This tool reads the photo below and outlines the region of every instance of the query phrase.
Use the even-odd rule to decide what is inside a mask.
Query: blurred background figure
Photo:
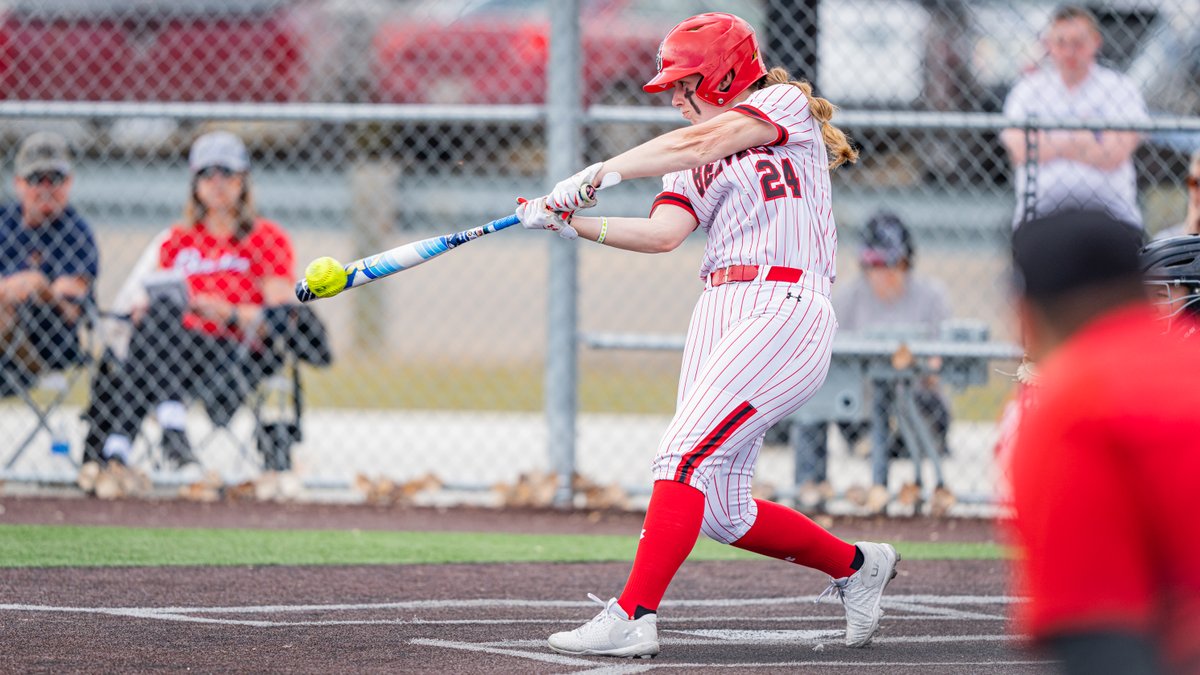
[[[1187,199],[1186,211],[1184,220],[1160,231],[1155,238],[1162,239],[1183,235],[1194,234],[1200,234],[1200,148],[1191,154],[1188,166],[1188,170],[1184,180]]]
[[[950,313],[946,291],[940,282],[914,272],[915,251],[909,229],[897,215],[884,211],[873,215],[864,228],[858,255],[862,276],[833,295],[840,336],[903,338],[935,338]],[[883,511],[890,498],[887,484],[890,459],[909,455],[894,421],[896,387],[894,382],[883,380],[871,383],[870,421],[844,422],[835,425],[852,447],[869,431],[872,483],[863,505],[873,512]],[[796,439],[796,482],[801,508],[818,510],[834,494],[827,477],[827,424],[803,425],[801,438]],[[912,394],[942,453],[946,453],[946,436],[949,425],[948,407],[934,376],[928,376]]]
[[[16,154],[14,188],[18,198],[0,209],[0,395],[10,395],[29,386],[40,371],[62,369],[83,359],[76,327],[84,312],[83,304],[91,295],[99,267],[99,253],[92,228],[69,203],[73,180],[71,154],[66,139],[52,132],[36,132],[25,139]]]
[[[1163,320],[1167,322],[1167,330],[1186,338],[1191,338],[1195,335],[1200,317],[1200,235],[1190,234],[1153,241],[1141,250],[1143,272],[1151,300]]]
[[[1136,176],[1131,157],[1142,139],[1137,132],[1113,130],[1040,130],[1035,133],[1035,148],[1029,148],[1024,130],[1007,128],[1001,137],[1013,166],[1017,200],[1014,227],[1029,218],[1068,208],[1090,208],[1106,210],[1122,221],[1141,226],[1143,220],[1137,204]],[[1148,119],[1147,108],[1136,84],[1124,75],[1095,62],[1102,40],[1098,21],[1088,9],[1068,4],[1055,10],[1044,40],[1050,63],[1017,81],[1003,105],[1005,116],[1018,119],[1035,118],[1042,121],[1097,118],[1142,121]],[[1036,163],[1033,213],[1025,213],[1030,161]]]
[[[199,397],[216,426],[225,426],[263,371],[261,364],[243,357],[242,344],[249,332],[262,329],[264,308],[296,303],[293,292],[294,255],[289,235],[281,226],[255,214],[248,151],[240,139],[227,131],[204,134],[193,143],[188,160],[191,178],[182,220],[158,240],[150,257],[151,271],[126,282],[139,293],[129,312],[134,329],[126,349],[110,350],[94,382],[88,416],[92,424],[85,444],[87,460],[128,463],[133,441],[151,407],[162,430],[162,454],[167,463],[177,468],[196,462],[185,430],[187,398]]]
[[[1036,402],[1022,410],[1011,457],[1012,525],[1018,551],[1014,594],[1029,601],[1017,604],[1017,630],[1060,661],[1065,673],[1200,673],[1200,519],[1194,518],[1195,486],[1200,483],[1200,393],[1195,381],[1200,368],[1200,350],[1173,331],[1167,333],[1146,298],[1139,252],[1142,233],[1102,212],[1069,212],[1024,223],[1013,236],[1018,319],[1027,352],[1039,366]]]

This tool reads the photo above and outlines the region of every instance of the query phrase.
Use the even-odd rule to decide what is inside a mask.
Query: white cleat
[[[896,565],[901,557],[891,545],[867,542],[859,542],[855,544],[863,553],[864,561],[860,569],[851,576],[832,580],[830,586],[816,598],[818,602],[825,597],[836,594],[842,601],[846,614],[847,625],[845,643],[849,647],[862,647],[869,644],[877,630],[882,616],[881,600],[884,589],[896,574]]]
[[[630,619],[614,597],[606,603],[590,592],[589,598],[604,607],[593,619],[576,629],[551,635],[548,640],[551,649],[560,653],[574,655],[594,655],[631,658],[653,658],[660,650],[657,638],[656,614],[648,614],[638,619]]]

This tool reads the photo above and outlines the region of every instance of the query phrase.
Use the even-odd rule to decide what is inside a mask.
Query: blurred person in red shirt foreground
[[[1012,532],[1018,551],[1014,580],[1016,594],[1028,600],[1017,605],[1017,631],[1060,661],[1065,673],[1200,673],[1200,520],[1194,515],[1200,471],[1200,349],[1165,322],[1148,299],[1139,254],[1142,234],[1100,212],[1065,212],[1028,222],[1013,234],[1013,260],[1018,318],[1027,353],[1038,366],[1036,404],[1022,411],[1011,456]]]

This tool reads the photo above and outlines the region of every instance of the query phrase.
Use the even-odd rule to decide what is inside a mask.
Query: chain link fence
[[[941,483],[958,499],[951,513],[994,504],[997,475],[993,452],[1004,403],[1012,393],[1014,327],[1008,312],[1006,251],[1020,195],[1001,132],[1016,123],[1028,152],[1038,132],[1141,133],[1132,160],[1138,213],[1152,235],[1185,219],[1188,156],[1200,146],[1200,1],[1125,1],[1091,5],[1103,37],[1099,63],[1127,76],[1146,103],[1143,118],[1126,118],[1129,101],[1111,101],[1111,114],[1074,113],[1019,121],[1004,116],[1006,99],[1020,77],[1047,63],[1043,41],[1056,5],[1038,0],[840,0],[703,2],[690,0],[581,0],[579,44],[552,46],[550,25],[564,6],[533,0],[133,0],[18,0],[0,4],[0,147],[18,204],[22,193],[13,163],[20,143],[37,130],[59,133],[74,149],[68,200],[94,231],[100,258],[92,303],[77,303],[86,358],[41,363],[6,377],[0,408],[0,474],[10,485],[75,481],[89,442],[87,412],[97,376],[122,324],[117,293],[164,228],[179,222],[194,185],[187,152],[197,137],[220,128],[245,141],[257,211],[286,229],[294,249],[293,277],[319,255],[347,261],[411,240],[464,229],[512,212],[515,197],[542,194],[558,177],[551,169],[600,160],[683,123],[678,114],[639,88],[652,74],[659,40],[676,21],[702,11],[733,11],[756,25],[768,65],[783,65],[842,108],[835,119],[863,151],[859,164],[834,172],[835,212],[840,235],[838,291],[865,280],[859,246],[868,221],[882,210],[896,215],[912,236],[914,273],[942,290],[948,319],[924,337],[987,344],[968,378],[945,377],[939,386],[947,415],[944,446],[924,465],[925,486]],[[238,486],[274,475],[306,487],[305,498],[355,487],[369,498],[636,506],[648,485],[650,460],[672,411],[680,356],[674,347],[702,287],[696,270],[704,242],[695,236],[670,256],[636,256],[577,241],[570,257],[558,257],[562,242],[517,229],[492,236],[411,272],[311,305],[333,348],[328,366],[299,359],[253,377],[233,416],[217,427],[203,406],[191,400],[184,425],[199,464],[177,469],[162,450],[165,422],[150,409],[128,456],[160,486]],[[828,426],[828,485],[818,486],[829,508],[858,510],[872,481],[871,441]],[[758,471],[762,490],[800,499],[795,427],[770,432]],[[547,95],[549,80],[580,69],[579,158],[547,141],[557,120],[573,118]],[[601,195],[606,215],[644,215],[660,185],[647,180],[627,182]],[[912,496],[911,449],[885,466],[889,497]],[[19,333],[36,334],[14,311],[4,315],[6,373],[18,372]],[[265,347],[247,339],[227,355],[226,371]],[[284,441],[263,442],[263,429],[290,425]],[[273,465],[263,445],[288,449],[288,463]],[[576,472],[573,498],[554,476]],[[895,339],[899,328],[883,326],[875,337]]]

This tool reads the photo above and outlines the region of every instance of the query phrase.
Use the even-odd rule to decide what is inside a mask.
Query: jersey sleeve
[[[1117,73],[1119,84],[1118,88],[1120,92],[1114,99],[1121,101],[1120,111],[1123,119],[1131,121],[1147,121],[1150,116],[1146,103],[1136,83],[1131,78]]]
[[[99,253],[98,246],[90,226],[82,219],[76,216],[73,211],[68,213],[70,227],[65,234],[64,241],[60,243],[62,261],[56,276],[75,276],[93,280],[99,276]]]
[[[292,277],[294,268],[294,253],[290,237],[282,227],[270,221],[260,221],[262,233],[259,243],[264,275],[270,277]]]
[[[656,197],[650,209],[651,216],[658,207],[665,205],[676,206],[685,210],[691,214],[693,218],[700,222],[691,201],[686,192],[685,183],[687,172],[676,172],[663,176],[663,190]]]
[[[941,324],[950,319],[951,313],[947,290],[941,283],[934,279],[927,279],[929,286],[930,303],[929,310],[930,331],[935,335],[940,328]]]
[[[776,131],[776,139],[767,145],[776,146],[811,143],[818,133],[816,120],[812,116],[809,100],[797,86],[782,83],[755,92],[744,102],[732,108],[733,111],[762,121],[772,125]]]
[[[1029,102],[1032,89],[1032,85],[1028,77],[1018,81],[1010,91],[1004,102],[1003,112],[1006,117],[1019,118],[1027,117],[1030,111],[1030,107]]]
[[[169,228],[159,247],[157,267],[160,269],[171,269],[174,265],[175,258],[181,247],[181,239],[183,232],[180,226],[176,225]]]

